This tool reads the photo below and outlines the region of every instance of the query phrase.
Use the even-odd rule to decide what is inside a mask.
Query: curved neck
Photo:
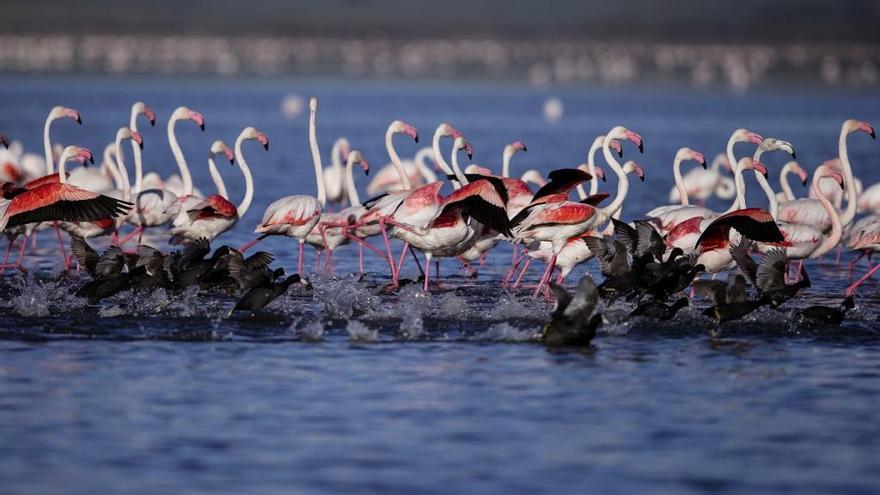
[[[246,189],[244,197],[242,201],[237,208],[237,213],[239,218],[243,217],[248,210],[253,199],[254,189],[252,176],[248,165],[242,153],[241,147],[244,139],[241,135],[237,138],[235,145],[235,155],[236,159],[244,177]],[[322,198],[320,192],[323,192],[320,186],[324,177],[320,177],[319,185],[319,202]],[[318,167],[321,167],[319,162]]]
[[[432,148],[435,160],[439,168],[447,175],[452,175],[453,173],[448,164],[445,160],[442,154],[439,146],[440,138],[443,136],[441,127],[435,131],[432,142]],[[456,184],[452,185],[457,189]]]
[[[142,177],[143,173],[142,164],[142,156],[140,146],[133,140],[131,141],[133,158],[135,169],[135,183],[132,189],[135,195],[142,190]],[[133,131],[138,132],[137,121],[138,114],[134,108],[132,110],[129,127]]]
[[[687,191],[684,185],[680,169],[682,158],[676,155],[673,165],[673,171],[675,183],[679,193],[680,197],[680,204],[683,206],[689,206],[689,200],[688,196]]]
[[[122,180],[122,186],[123,198],[127,201],[129,201],[131,197],[131,193],[130,180],[125,166],[122,145],[122,138],[118,136],[115,142],[116,156],[116,165]]]
[[[458,149],[454,145],[451,156],[453,171],[458,180],[458,184],[454,189],[458,189],[462,186],[468,184],[468,181],[465,175],[462,171],[459,165],[458,158]]]
[[[843,231],[843,222],[840,214],[828,198],[823,194],[819,184],[822,177],[814,172],[814,176],[812,186],[812,191],[816,198],[820,202],[827,213],[831,221],[831,231],[827,236],[823,236],[823,240],[810,255],[810,258],[817,258],[827,253],[837,246],[841,239]]]
[[[603,141],[602,147],[603,155],[606,161],[618,177],[617,193],[613,202],[607,207],[601,210],[608,215],[612,215],[621,208],[628,192],[629,183],[626,174],[622,169],[620,165],[614,157],[610,149],[609,145],[611,137],[607,135]]]
[[[316,133],[316,111],[311,111],[309,123],[309,140],[310,150],[315,172],[317,188],[317,199],[323,208],[326,204],[326,193],[323,172],[323,168]],[[237,143],[236,153],[239,154],[240,147]],[[239,163],[241,165],[247,165]]]
[[[779,180],[780,187],[786,202],[795,199],[793,191],[788,180],[788,176],[791,172],[792,167],[790,162],[784,165],[780,173]]]
[[[341,171],[343,167],[341,159],[341,141],[337,140],[333,145],[331,149],[331,167],[336,170]]]
[[[191,176],[183,154],[176,137],[175,130],[175,125],[178,119],[172,118],[168,120],[167,128],[167,132],[169,144],[176,162],[179,168],[180,175],[183,183],[183,192],[185,196],[191,195],[193,191],[193,185]],[[137,175],[136,181],[140,180],[140,175]]]
[[[839,156],[844,177],[847,200],[847,207],[841,215],[840,220],[844,226],[851,223],[856,213],[858,192],[857,191],[848,156],[847,145],[846,139],[848,134],[843,127],[839,137]]]
[[[502,162],[502,177],[509,177],[510,162],[513,155],[513,149],[509,146],[505,146],[503,153]]]
[[[590,184],[590,195],[596,194],[598,191],[598,183],[599,179],[596,177],[595,158],[595,154],[602,146],[603,140],[595,139],[588,152],[587,161],[588,167],[588,171],[593,178]],[[583,187],[579,185],[579,194],[583,191]]]
[[[106,147],[104,151],[103,158],[102,168],[108,171],[112,177],[115,189],[119,190],[123,190],[123,182],[122,177],[115,162],[115,143]]]
[[[418,151],[413,161],[420,175],[423,177],[425,183],[437,182],[438,178],[434,172],[424,161],[433,153],[433,149],[425,147]]]
[[[345,167],[345,177],[344,177],[348,195],[349,203],[351,206],[360,205],[359,195],[354,182],[353,175],[353,167],[354,161],[353,157],[350,155]]]
[[[393,144],[393,138],[394,132],[391,127],[386,131],[385,140],[385,144],[387,152],[391,160],[400,175],[404,190],[411,190],[412,188],[409,178],[405,171]]]
[[[46,170],[48,176],[54,173],[54,165],[52,157],[52,147],[50,137],[50,128],[52,123],[55,119],[50,114],[47,118],[44,124],[43,137],[45,158]]]
[[[769,204],[769,212],[775,221],[778,217],[778,201],[775,193],[764,175],[757,171],[754,171],[757,182],[768,198]],[[745,208],[744,203],[741,207]]]
[[[208,161],[209,171],[213,181],[217,190],[217,194],[226,199],[229,197],[222,177],[216,165],[215,160],[216,153],[210,151]]]

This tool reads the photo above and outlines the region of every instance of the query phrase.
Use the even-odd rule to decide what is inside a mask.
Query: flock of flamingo
[[[223,141],[215,141],[209,151],[209,166],[217,194],[205,195],[196,188],[176,136],[177,123],[188,121],[205,130],[204,116],[186,107],[178,107],[167,120],[167,138],[180,172],[164,178],[154,172],[144,173],[142,159],[143,139],[137,130],[141,117],[154,126],[156,114],[141,101],[132,106],[129,125],[119,128],[99,167],[78,167],[68,172],[68,162],[94,162],[92,151],[76,145],[53,149],[49,128],[60,118],[81,122],[79,112],[58,105],[49,112],[43,131],[44,159],[28,155],[0,166],[2,190],[0,229],[9,238],[0,268],[24,270],[30,238],[38,231],[55,231],[65,268],[86,269],[96,277],[109,273],[118,278],[137,269],[155,267],[152,274],[200,266],[188,283],[203,283],[208,273],[217,278],[218,260],[238,266],[225,271],[244,289],[263,288],[265,300],[300,277],[275,282],[279,274],[268,270],[272,256],[264,252],[241,268],[242,254],[267,236],[286,236],[298,241],[297,275],[303,273],[304,245],[312,246],[324,257],[323,270],[332,271],[334,251],[345,244],[358,244],[361,274],[367,249],[388,264],[389,288],[397,288],[407,252],[419,251],[424,257],[422,288],[431,289],[430,262],[439,258],[459,258],[467,270],[503,240],[514,244],[513,258],[502,285],[517,288],[530,265],[536,260],[547,265],[533,293],[569,297],[556,289],[576,266],[596,258],[607,280],[596,289],[601,295],[651,297],[656,305],[677,292],[700,287],[699,273],[717,274],[737,267],[765,300],[781,287],[794,288],[808,279],[802,262],[844,247],[867,255],[880,250],[880,183],[861,191],[846,150],[850,133],[863,132],[875,137],[873,126],[859,120],[844,121],[839,132],[838,155],[813,171],[810,197],[795,198],[788,181],[793,174],[806,185],[809,174],[796,162],[793,144],[738,128],[729,138],[725,152],[708,165],[703,154],[685,146],[677,151],[672,167],[676,185],[667,204],[644,213],[642,220],[627,224],[618,220],[629,190],[630,174],[645,180],[644,170],[633,160],[620,164],[626,142],[643,152],[643,137],[624,126],[615,126],[591,142],[584,165],[551,171],[546,178],[532,169],[519,178],[510,177],[510,161],[527,146],[519,140],[503,147],[501,174],[474,163],[462,168],[461,155],[472,156],[473,147],[460,130],[445,121],[436,128],[431,144],[410,160],[401,160],[392,141],[398,134],[419,141],[419,130],[401,120],[391,122],[384,137],[390,162],[366,188],[373,197],[362,202],[354,182],[355,165],[369,174],[368,161],[342,137],[333,144],[331,166],[324,168],[317,139],[317,99],[311,97],[308,136],[318,194],[283,196],[269,205],[254,230],[259,237],[237,249],[225,246],[209,259],[207,244],[234,227],[251,206],[255,185],[242,148],[250,140],[269,150],[268,136],[251,126],[242,130],[231,149]],[[231,202],[214,161],[218,157],[238,164],[247,190],[238,205]],[[141,244],[145,230],[165,229],[171,243],[185,246],[171,258]],[[780,173],[780,193],[771,187],[761,156],[779,150],[792,156]],[[744,173],[752,171],[769,204],[768,209],[746,205]],[[720,212],[698,205],[714,195],[731,200],[729,208]],[[83,240],[109,236],[111,249],[99,256]],[[604,166],[618,177],[615,195],[598,191],[606,175]],[[877,263],[846,290],[847,298],[880,268]],[[736,158],[733,147],[746,142],[756,147],[752,155]],[[134,164],[133,182],[125,162],[125,142],[129,140]],[[799,262],[794,284],[788,284],[790,261]],[[689,160],[701,165],[682,176],[681,165]],[[135,241],[139,248],[127,252],[136,259],[127,265],[125,246]],[[403,240],[403,251],[395,256],[390,239]],[[73,255],[68,256],[62,230],[72,238]],[[442,139],[452,140],[451,152],[443,154]],[[765,254],[760,264],[751,263],[751,253]],[[445,196],[439,191],[448,180],[453,191]],[[854,223],[858,211],[871,213]],[[18,258],[9,260],[17,242]],[[779,275],[779,262],[785,266],[783,279]],[[174,262],[153,263],[164,257]]]

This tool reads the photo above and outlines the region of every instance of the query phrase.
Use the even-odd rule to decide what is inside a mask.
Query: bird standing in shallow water
[[[602,323],[602,317],[599,313],[593,314],[598,302],[598,293],[596,285],[589,276],[584,276],[579,282],[573,297],[561,286],[551,283],[550,288],[556,301],[556,306],[551,316],[551,320],[544,328],[542,334],[542,341],[549,346],[587,346],[595,336],[597,327]]]

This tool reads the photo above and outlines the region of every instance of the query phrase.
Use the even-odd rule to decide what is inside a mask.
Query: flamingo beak
[[[645,173],[642,167],[638,165],[635,165],[634,167],[636,175],[639,177],[642,182],[644,182],[646,177],[645,178]]]
[[[765,178],[768,176],[768,171],[764,165],[758,162],[753,162],[753,169],[757,171],[762,174]]]
[[[473,155],[474,152],[473,147],[470,143],[465,143],[464,149],[469,159],[472,159]]]
[[[268,137],[264,134],[260,132],[259,131],[256,138],[258,141],[264,148],[267,152],[269,149],[269,142]]]
[[[764,140],[762,136],[756,133],[749,131],[747,134],[747,138],[748,142],[750,142],[754,144],[760,145],[764,142],[762,141]]]
[[[347,161],[350,153],[350,146],[348,145],[343,145],[341,151],[341,156],[343,161]]]
[[[601,167],[595,166],[597,167],[594,167],[595,176],[597,177],[604,182],[608,181],[607,180],[606,175],[604,171]]]
[[[699,163],[704,169],[707,169],[707,163],[705,157],[702,153],[697,152],[693,152],[693,159]]]
[[[419,135],[418,130],[414,127],[410,125],[407,124],[404,129],[404,133],[408,135],[414,139],[415,143],[419,143]]]
[[[871,139],[876,139],[876,134],[874,129],[871,125],[866,122],[859,122],[857,128],[862,131],[865,132],[873,138]]]
[[[517,141],[513,143],[514,148],[523,151],[527,151],[527,149],[526,144],[522,141]]]
[[[146,117],[151,125],[151,126],[155,126],[156,119],[155,112],[149,107],[145,106],[143,112]]]
[[[366,159],[365,158],[361,158],[360,164],[364,172],[367,177],[369,174],[369,165]]]
[[[235,157],[233,151],[227,147],[225,148],[224,149],[224,154],[230,162],[230,164],[233,164],[234,162]]]
[[[619,141],[615,140],[611,140],[609,144],[609,147],[617,153],[619,158],[623,158],[623,150],[621,145]]]
[[[837,181],[842,191],[845,189],[845,185],[844,178],[841,173],[837,173],[836,172],[832,174],[833,178]]]
[[[4,134],[0,134],[0,145],[1,143],[4,147],[4,148],[8,149],[9,144],[8,137]]]
[[[64,114],[81,125],[82,124],[82,120],[80,115],[78,111],[77,111],[73,109],[67,108],[64,110]]]
[[[626,138],[631,141],[638,147],[640,153],[644,153],[644,143],[642,137],[638,134],[632,131],[626,130]]]
[[[136,142],[141,150],[143,149],[143,139],[139,132],[133,131],[131,131],[131,139]]]
[[[189,113],[189,118],[198,125],[203,132],[205,129],[205,121],[203,115],[198,112],[190,110]]]
[[[802,169],[798,170],[798,174],[801,180],[803,186],[806,186],[808,182],[808,174]]]

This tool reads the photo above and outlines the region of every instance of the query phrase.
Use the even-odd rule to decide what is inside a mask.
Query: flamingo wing
[[[24,189],[31,190],[50,184],[56,183],[60,183],[60,178],[58,172],[53,174],[47,175],[33,180],[26,183],[22,186]],[[70,173],[65,173],[65,177],[69,177]]]
[[[51,183],[32,190],[26,191],[18,195],[10,202],[4,215],[7,221],[5,227],[9,228],[22,225],[47,221],[92,222],[115,217],[126,213],[132,208],[132,203],[119,200],[114,198],[78,188],[69,184]]]
[[[191,209],[186,211],[191,221],[210,218],[234,218],[237,214],[237,210],[234,204],[221,196],[217,195],[212,195],[197,204]]]
[[[727,243],[730,229],[736,229],[743,237],[760,242],[783,242],[785,238],[770,213],[760,208],[747,208],[734,211],[721,216],[710,223],[701,235],[696,244],[697,247],[702,247],[704,251],[721,247]]]
[[[610,194],[606,192],[601,192],[589,196],[579,202],[593,206],[597,206],[610,197]]]
[[[579,169],[557,169],[548,174],[549,181],[536,192],[533,198],[533,201],[547,195],[563,193],[567,195],[571,190],[579,184],[592,178],[589,174]]]
[[[533,215],[529,216],[528,228],[532,228],[551,225],[572,225],[582,223],[591,218],[597,211],[595,207],[579,203],[566,201],[566,202],[548,206],[539,210],[535,210]],[[511,221],[512,226],[515,223]]]
[[[499,194],[497,187],[487,180],[477,180],[464,186],[447,197],[443,199],[444,212],[451,208],[461,208],[464,213],[472,217],[477,221],[511,238],[510,222],[507,216],[505,198]]]

